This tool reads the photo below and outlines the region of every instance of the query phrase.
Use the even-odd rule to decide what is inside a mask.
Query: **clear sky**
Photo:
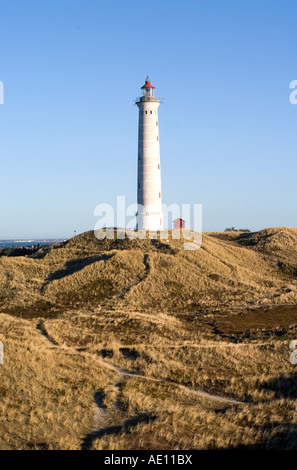
[[[297,0],[152,0],[148,1],[54,0],[0,0],[0,79],[4,84],[4,104],[0,106],[0,155],[1,159],[0,214],[0,238],[14,238],[71,237],[75,229],[79,233],[93,228],[96,221],[94,210],[96,205],[103,202],[114,204],[118,195],[125,195],[128,205],[136,200],[138,108],[133,104],[148,73],[163,103],[159,110],[163,203],[203,203],[203,230],[224,230],[228,225],[255,230],[275,226],[297,226],[296,140],[297,122],[297,106],[290,103],[290,82],[297,79]]]

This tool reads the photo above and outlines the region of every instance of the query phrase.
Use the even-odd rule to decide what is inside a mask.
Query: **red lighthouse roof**
[[[147,77],[145,84],[141,89],[148,88],[150,88],[155,89],[154,85],[153,87],[150,81],[149,77]]]

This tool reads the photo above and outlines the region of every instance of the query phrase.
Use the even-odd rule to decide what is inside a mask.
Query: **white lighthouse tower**
[[[163,221],[161,193],[161,180],[160,157],[158,109],[160,103],[160,99],[154,96],[155,87],[153,87],[148,76],[145,85],[141,88],[143,92],[141,97],[135,101],[139,109],[139,124],[138,147],[138,195],[137,200],[138,204],[137,221],[137,229],[155,231],[163,228]]]

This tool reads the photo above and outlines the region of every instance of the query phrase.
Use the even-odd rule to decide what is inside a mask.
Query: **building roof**
[[[153,87],[150,81],[149,77],[147,77],[145,84],[142,88],[141,86],[141,89],[148,88],[150,88],[155,89],[154,85]]]

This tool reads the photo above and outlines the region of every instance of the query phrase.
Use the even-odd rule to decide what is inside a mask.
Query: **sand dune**
[[[183,240],[174,240],[170,232],[168,240],[97,240],[92,232],[83,233],[65,244],[42,248],[32,256],[0,257],[0,340],[4,343],[5,359],[0,369],[1,422],[0,449],[155,449],[272,448],[296,448],[297,398],[294,366],[289,361],[289,342],[297,337],[297,229],[281,228],[252,233],[225,232],[204,234],[202,248],[196,251],[184,251]]]

